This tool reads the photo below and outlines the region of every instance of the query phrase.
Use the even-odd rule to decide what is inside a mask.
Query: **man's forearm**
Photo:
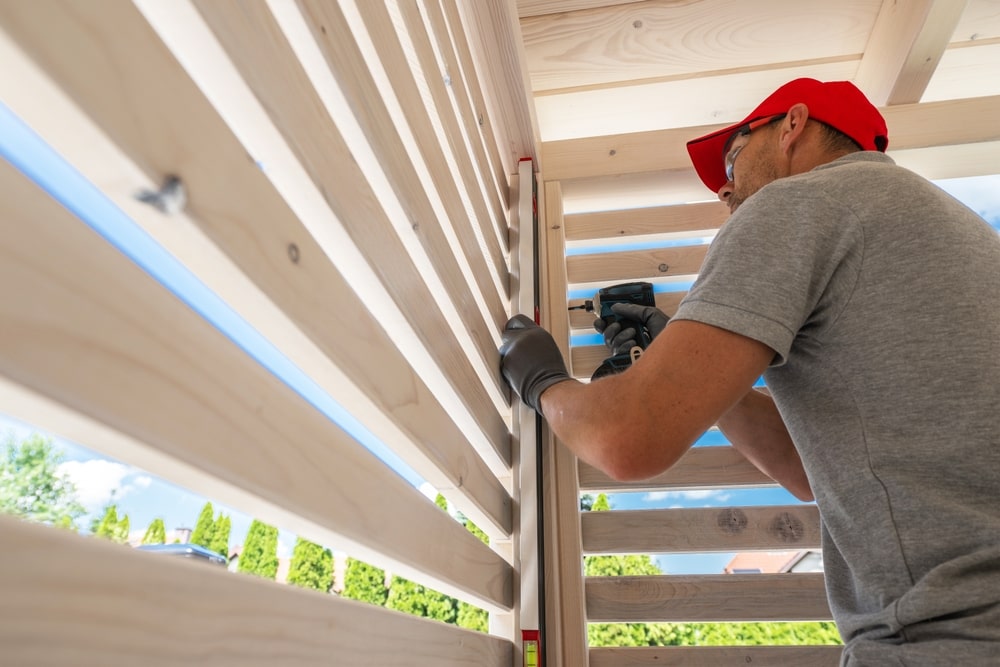
[[[732,445],[759,469],[783,486],[800,500],[813,500],[813,494],[797,451],[771,397],[763,392],[751,390],[718,421],[718,425]]]

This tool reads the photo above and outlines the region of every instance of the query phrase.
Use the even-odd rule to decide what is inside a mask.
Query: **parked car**
[[[171,544],[141,545],[136,549],[146,551],[169,554],[182,557],[203,560],[219,565],[227,566],[227,558],[202,546],[189,543],[177,543]]]

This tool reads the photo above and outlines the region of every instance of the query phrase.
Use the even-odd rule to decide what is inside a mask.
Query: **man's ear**
[[[798,103],[790,108],[784,119],[781,120],[779,141],[782,152],[789,153],[802,136],[809,118],[809,111],[807,106],[803,103]]]

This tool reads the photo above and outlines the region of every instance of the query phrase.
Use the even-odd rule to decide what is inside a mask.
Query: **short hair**
[[[817,121],[821,128],[822,145],[827,151],[842,153],[851,153],[863,150],[860,144],[847,135],[832,126],[821,121]]]

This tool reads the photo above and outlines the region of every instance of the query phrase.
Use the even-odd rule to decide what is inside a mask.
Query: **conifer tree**
[[[220,514],[214,523],[211,543],[207,548],[227,558],[229,557],[229,541],[231,530],[231,523],[230,516]]]
[[[278,564],[277,549],[278,529],[254,519],[249,528],[239,560],[238,571],[273,580],[277,574]]]
[[[193,532],[191,535],[189,542],[209,549],[213,538],[215,525],[212,502],[206,502],[202,509]]]
[[[112,538],[114,542],[121,544],[125,544],[128,542],[130,529],[130,522],[128,514],[120,518],[114,530]]]
[[[379,606],[384,606],[387,600],[388,590],[385,584],[385,571],[357,559],[347,558],[344,580],[344,589],[341,595],[346,598],[365,602]]]
[[[142,545],[153,544],[164,544],[166,540],[166,534],[164,522],[162,518],[155,518],[150,524],[142,540]]]
[[[96,526],[92,524],[93,533],[97,536],[114,541],[119,520],[117,512],[117,506],[114,504],[107,505],[103,516],[100,520],[96,522]]]
[[[331,550],[299,537],[294,548],[287,581],[290,584],[305,588],[321,591],[325,593],[329,591],[333,583],[333,556]]]

